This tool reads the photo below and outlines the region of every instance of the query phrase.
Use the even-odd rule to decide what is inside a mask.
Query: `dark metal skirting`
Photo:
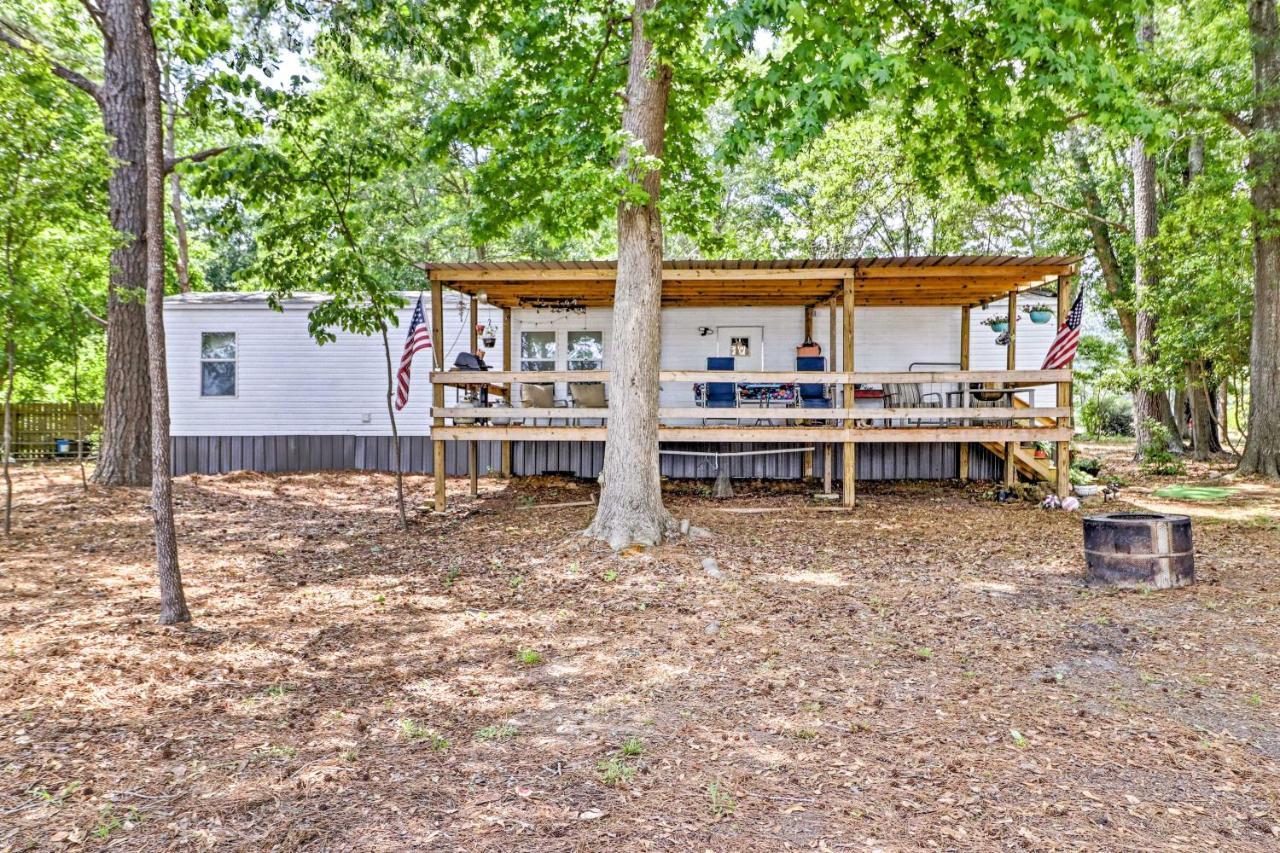
[[[179,436],[171,439],[173,474],[216,474],[244,470],[266,472],[334,470],[392,471],[392,438],[383,436],[319,435],[273,436]],[[954,444],[902,444],[860,444],[857,456],[858,480],[949,479],[958,477],[958,446]],[[603,442],[522,442],[513,442],[512,461],[514,475],[562,474],[594,479],[603,467],[604,446]],[[725,457],[732,477],[742,479],[797,479],[801,476],[803,453]],[[663,454],[660,462],[662,475],[674,478],[707,478],[715,475],[715,461],[707,457]],[[401,470],[411,473],[432,473],[433,463],[431,440],[426,435],[402,438]],[[979,445],[971,445],[971,477],[976,480],[1000,479],[1003,462]],[[727,443],[722,445],[663,443],[664,450],[735,452],[802,445]],[[453,477],[467,474],[466,442],[450,441],[446,443],[446,472]],[[477,442],[480,474],[501,470],[500,443],[495,441]],[[822,477],[823,456],[820,444],[813,453],[813,476]],[[842,468],[842,448],[836,444],[833,455],[834,476],[838,481]]]

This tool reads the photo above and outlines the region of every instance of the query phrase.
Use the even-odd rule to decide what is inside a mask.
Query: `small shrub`
[[[533,649],[519,649],[516,653],[516,659],[521,665],[532,666],[543,663],[544,658],[539,652]]]
[[[1172,439],[1171,433],[1165,425],[1154,419],[1148,418],[1144,425],[1148,438],[1140,449],[1141,468],[1144,473],[1153,475],[1168,476],[1180,475],[1185,472],[1185,464],[1181,457],[1170,450]]]
[[[603,759],[597,762],[597,770],[603,783],[612,786],[618,786],[631,781],[636,776],[636,770],[622,759],[615,757],[607,759]]]
[[[621,751],[624,756],[635,757],[641,755],[644,750],[644,745],[642,740],[635,736],[630,736],[621,744]]]
[[[1079,413],[1081,425],[1087,434],[1094,437],[1117,436],[1132,436],[1134,432],[1134,423],[1131,405],[1127,399],[1117,395],[1104,393],[1099,396],[1088,399],[1080,406]]]
[[[707,792],[711,813],[717,817],[724,817],[732,814],[737,806],[731,793],[724,789],[718,780],[710,783],[707,788]]]
[[[1078,470],[1093,477],[1100,476],[1102,465],[1101,459],[1079,456],[1071,460],[1071,469]]]
[[[518,734],[518,730],[515,726],[508,724],[501,725],[492,725],[481,728],[475,734],[475,739],[481,741],[500,741],[510,739]]]
[[[399,721],[401,735],[404,739],[412,741],[426,741],[434,751],[443,751],[449,749],[451,744],[448,739],[417,721],[405,718]]]
[[[1095,482],[1097,478],[1084,471],[1073,468],[1069,472],[1069,478],[1072,485],[1088,485]]]

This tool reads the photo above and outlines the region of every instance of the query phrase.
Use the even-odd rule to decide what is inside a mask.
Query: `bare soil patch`
[[[819,512],[799,486],[742,486],[731,502],[709,501],[703,484],[672,484],[667,504],[713,536],[627,555],[579,539],[592,508],[537,506],[587,500],[591,486],[555,480],[487,482],[478,501],[452,482],[450,513],[428,513],[429,482],[411,478],[412,530],[397,530],[389,477],[351,473],[185,477],[176,484],[183,566],[194,626],[158,628],[145,491],[81,489],[71,469],[21,470],[15,536],[0,546],[0,850],[83,848],[265,850],[1149,850],[1274,850],[1280,842],[1280,521],[1264,510],[1196,520],[1198,585],[1161,593],[1095,591],[1082,586],[1079,516],[983,500],[984,487],[935,484],[863,485],[855,513]],[[1162,484],[1133,473],[1124,495],[1139,500]],[[731,514],[720,507],[783,510]]]

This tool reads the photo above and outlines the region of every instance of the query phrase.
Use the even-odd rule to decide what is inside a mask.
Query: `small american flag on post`
[[[1046,370],[1062,369],[1071,365],[1077,350],[1082,322],[1084,289],[1082,288],[1071,308],[1066,319],[1059,328],[1057,334],[1048,351],[1041,369]]]
[[[395,406],[397,411],[402,410],[407,403],[410,389],[411,366],[414,355],[421,350],[428,349],[432,347],[430,331],[426,324],[422,295],[420,294],[416,304],[408,330],[407,336],[397,375],[397,386]]]

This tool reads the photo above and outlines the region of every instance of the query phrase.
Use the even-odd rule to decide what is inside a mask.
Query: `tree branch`
[[[229,146],[220,146],[206,149],[190,154],[177,157],[167,158],[165,160],[164,168],[165,174],[171,173],[176,166],[184,162],[199,163],[217,156],[231,149]]]
[[[80,0],[81,5],[84,9],[100,32],[105,36],[104,14],[102,9],[90,0]]]
[[[40,44],[40,51],[23,41],[35,41],[33,37],[23,32],[18,27],[0,18],[0,42],[12,49],[21,52],[46,63],[53,74],[83,91],[101,106],[101,90],[98,84],[78,72],[55,61]]]
[[[1030,195],[1039,203],[1050,206],[1065,213],[1094,221],[1125,233],[1130,233],[1130,228],[1124,224],[1098,216],[1086,210],[1076,209],[1045,198],[1034,192]]]
[[[1221,110],[1219,114],[1223,120],[1243,137],[1248,138],[1252,131],[1250,124],[1244,118],[1237,114],[1228,110]]]
[[[107,321],[93,312],[89,307],[79,300],[73,300],[75,304],[85,313],[88,318],[98,325],[105,329],[108,325]]]

